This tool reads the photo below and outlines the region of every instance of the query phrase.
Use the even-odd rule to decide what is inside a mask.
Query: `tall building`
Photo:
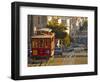
[[[36,34],[36,31],[41,28],[45,28],[47,24],[47,16],[41,16],[37,15],[39,16],[32,16],[32,23],[33,31],[33,35]]]
[[[87,21],[88,20],[87,17],[78,17],[74,16],[76,17],[70,16],[61,16],[60,19],[61,19],[61,23],[62,23],[66,26],[67,30],[64,31],[66,32],[70,35],[73,40],[77,40],[75,39],[79,37],[84,37],[85,36],[86,38],[87,34],[87,26],[84,26],[84,21]]]

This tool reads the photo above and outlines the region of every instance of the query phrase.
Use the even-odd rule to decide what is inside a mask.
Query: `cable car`
[[[55,42],[54,44],[55,40],[55,36],[54,33],[51,33],[47,34],[43,35],[45,34],[42,35],[38,35],[32,36],[32,56],[31,57],[38,60],[39,59],[40,60],[44,59],[48,60],[50,57],[54,55]]]

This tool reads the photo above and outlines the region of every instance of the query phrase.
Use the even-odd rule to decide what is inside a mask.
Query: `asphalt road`
[[[41,61],[41,63],[33,64],[28,64],[29,67],[36,66],[50,66],[63,65],[72,65],[83,64],[87,64],[88,62],[88,57],[86,52],[82,52],[80,53],[81,52],[77,53],[70,52],[72,53],[65,53],[61,56],[62,55],[56,55],[48,59],[50,60],[46,61]]]

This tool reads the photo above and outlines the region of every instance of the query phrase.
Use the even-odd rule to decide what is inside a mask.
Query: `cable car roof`
[[[53,29],[45,28],[40,28],[42,29],[38,29],[38,31],[46,31],[51,32],[52,30]]]
[[[32,36],[32,38],[51,38],[55,36],[53,35],[34,35],[36,36]]]

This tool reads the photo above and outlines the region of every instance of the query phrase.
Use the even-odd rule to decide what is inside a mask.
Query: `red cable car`
[[[40,35],[36,35],[32,37],[32,56],[33,58],[37,58],[41,60],[44,59],[48,60],[49,58],[50,57],[54,55],[55,42],[54,44],[55,40],[55,38],[54,33],[48,33],[50,34]]]

